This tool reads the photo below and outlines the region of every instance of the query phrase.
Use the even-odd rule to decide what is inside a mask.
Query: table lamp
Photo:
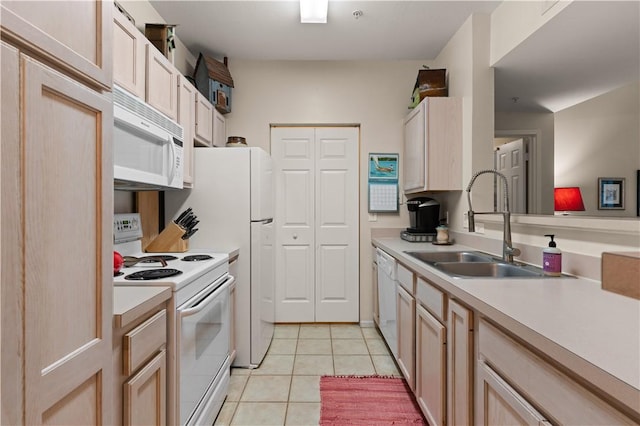
[[[563,212],[562,215],[568,215],[570,211],[585,211],[583,201],[579,187],[561,187],[557,188],[554,188],[554,210]]]

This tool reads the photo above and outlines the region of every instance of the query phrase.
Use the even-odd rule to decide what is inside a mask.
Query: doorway
[[[359,322],[359,264],[358,173],[359,127],[271,127],[271,150],[274,166],[276,205],[275,213],[276,239],[276,322]]]
[[[509,186],[509,192],[510,212],[515,213],[526,214],[536,212],[540,202],[538,194],[539,178],[536,166],[537,150],[537,133],[532,131],[513,131],[509,132],[502,132],[494,138],[494,168],[506,176]],[[498,180],[493,183],[497,186],[496,197],[493,204],[500,210],[504,210],[504,198],[502,185],[498,185]]]

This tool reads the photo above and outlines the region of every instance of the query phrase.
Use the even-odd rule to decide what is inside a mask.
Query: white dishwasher
[[[397,322],[396,315],[397,273],[397,263],[395,258],[378,248],[376,250],[378,277],[379,328],[387,344],[396,359],[397,357]]]

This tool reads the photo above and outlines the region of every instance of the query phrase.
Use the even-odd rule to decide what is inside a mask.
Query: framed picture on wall
[[[625,209],[624,202],[624,188],[625,178],[598,178],[598,210],[614,209],[623,210]]]

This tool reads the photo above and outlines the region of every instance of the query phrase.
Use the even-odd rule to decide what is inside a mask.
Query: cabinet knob
[[[295,241],[298,237],[297,234],[293,234],[293,238]]]

